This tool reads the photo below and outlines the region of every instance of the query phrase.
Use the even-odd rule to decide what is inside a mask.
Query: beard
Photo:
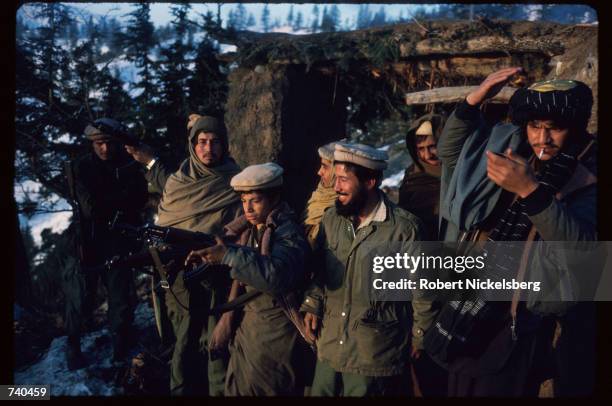
[[[345,217],[353,216],[358,215],[360,211],[364,208],[367,200],[367,192],[365,188],[360,186],[356,192],[353,198],[348,204],[343,204],[336,198],[335,205],[338,214]]]

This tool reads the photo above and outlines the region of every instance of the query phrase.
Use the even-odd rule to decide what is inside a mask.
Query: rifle
[[[216,242],[214,236],[205,233],[188,231],[171,227],[164,227],[151,224],[147,224],[141,227],[137,227],[127,224],[118,222],[121,213],[117,213],[110,225],[110,230],[134,240],[143,242],[145,248],[140,252],[122,257],[116,256],[106,261],[103,267],[107,270],[123,268],[141,268],[145,266],[155,266],[161,276],[160,286],[167,289],[183,267],[184,260],[192,250],[213,246]],[[208,272],[210,267],[227,267],[223,265],[212,265],[207,263],[185,269],[183,280],[186,284],[192,281],[200,280]]]
[[[113,121],[102,118],[89,123],[94,127],[98,129],[104,133],[114,137],[116,139],[122,144],[134,147],[139,147],[140,141],[136,136],[132,135],[124,125],[118,124]]]
[[[84,259],[84,253],[82,244],[82,240],[84,233],[82,229],[83,225],[81,219],[81,210],[80,205],[76,196],[76,190],[74,173],[73,162],[69,160],[64,162],[64,171],[68,185],[70,201],[73,214],[72,221],[75,226],[75,246],[77,253],[77,259],[80,265]]]

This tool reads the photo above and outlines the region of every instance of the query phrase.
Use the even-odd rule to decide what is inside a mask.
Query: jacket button
[[[345,317],[347,315],[345,314],[347,313],[343,312],[341,313],[342,317]]]
[[[305,299],[305,302],[308,303],[310,302],[310,299],[306,298],[308,299]]]
[[[340,339],[339,344],[342,345],[343,343],[342,339],[341,341]]]

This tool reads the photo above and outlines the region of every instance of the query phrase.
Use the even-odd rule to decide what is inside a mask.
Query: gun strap
[[[166,273],[165,268],[160,259],[158,251],[156,247],[149,247],[149,252],[153,260],[156,269],[160,277],[160,286],[165,289],[169,289],[170,285],[166,277]]]
[[[219,315],[229,311],[232,311],[241,308],[249,302],[262,294],[262,292],[258,291],[251,291],[238,296],[234,299],[211,309],[211,313],[219,314]]]

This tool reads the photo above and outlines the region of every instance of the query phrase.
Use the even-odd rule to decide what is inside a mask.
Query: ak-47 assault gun
[[[135,136],[130,133],[127,127],[113,120],[110,120],[106,118],[102,118],[96,120],[91,123],[91,125],[104,133],[112,136],[122,144],[134,147],[138,147],[141,141]]]
[[[182,270],[185,259],[192,250],[213,246],[216,242],[214,236],[205,233],[195,232],[169,227],[163,227],[151,224],[140,227],[136,227],[131,225],[118,222],[119,212],[109,226],[110,230],[129,238],[143,243],[143,251],[125,256],[116,256],[106,261],[104,268],[108,270],[121,268],[125,269],[140,268],[153,265],[161,276],[160,286],[167,289],[177,275],[178,271]],[[212,264],[202,264],[196,267],[184,269],[183,279],[185,283],[201,278]]]

